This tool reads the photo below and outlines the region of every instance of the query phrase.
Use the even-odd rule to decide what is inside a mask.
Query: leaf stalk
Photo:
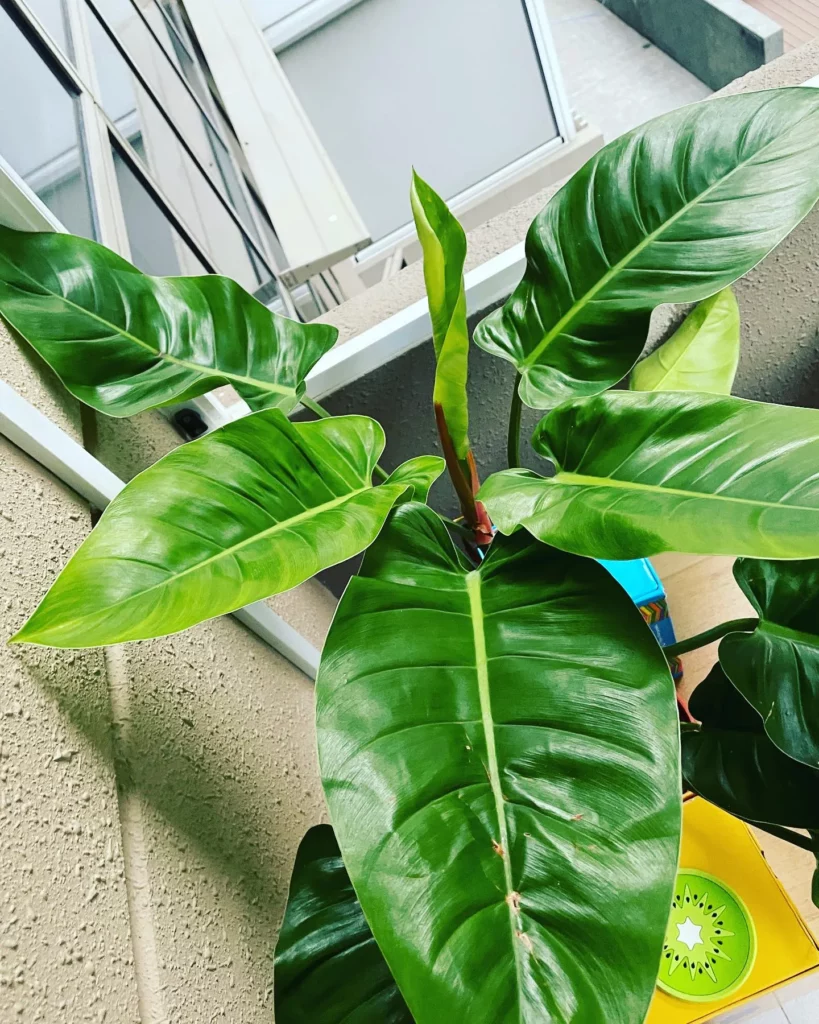
[[[520,444],[520,438],[522,407],[522,402],[519,392],[519,387],[521,380],[521,372],[515,374],[510,412],[507,441],[507,462],[510,469],[517,468],[521,465]]]
[[[664,653],[668,659],[682,655],[694,650],[705,646],[719,639],[732,632],[754,632],[760,620],[756,617],[749,617],[726,621],[699,634],[664,648]]]

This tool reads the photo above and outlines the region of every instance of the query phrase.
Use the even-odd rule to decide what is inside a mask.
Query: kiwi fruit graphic
[[[662,954],[658,985],[664,992],[684,1000],[706,1002],[723,998],[733,993],[744,983],[753,968],[757,947],[755,927],[749,912],[738,895],[722,882],[710,875],[691,869],[681,869],[677,877],[671,911]]]

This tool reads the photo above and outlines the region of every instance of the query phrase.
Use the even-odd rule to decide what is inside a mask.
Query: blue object
[[[605,567],[627,592],[637,606],[639,606],[666,599],[664,589],[656,572],[648,559],[638,559],[625,561],[599,560],[601,565]]]
[[[648,559],[623,561],[609,560],[598,560],[626,591],[637,606],[652,613],[647,617],[650,627],[660,645],[664,647],[674,644],[676,640],[672,622],[665,604],[665,592],[659,577]],[[647,607],[662,602],[665,614],[659,615]]]

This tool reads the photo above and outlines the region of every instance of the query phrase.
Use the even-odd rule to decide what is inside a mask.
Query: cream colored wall
[[[79,653],[0,645],[0,1021],[77,1024],[81,1021],[199,1024],[214,1021],[268,1024],[272,1018],[272,952],[295,850],[303,832],[323,817],[323,802],[314,756],[312,683],[233,619],[221,618],[179,636],[104,652]],[[24,621],[59,569],[90,529],[89,507],[13,447],[0,438],[0,633],[4,640]],[[155,460],[178,441],[163,418],[149,413],[132,421],[100,421],[96,455],[125,479]],[[80,437],[79,409],[0,329],[0,375],[74,436]],[[275,608],[315,643],[321,645],[335,602],[313,583],[279,599]]]

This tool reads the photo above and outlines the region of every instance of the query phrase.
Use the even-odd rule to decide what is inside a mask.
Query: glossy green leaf
[[[514,363],[522,376],[520,395],[528,405],[547,409],[571,397],[599,393],[625,376],[639,356],[647,337],[650,313],[659,303],[698,301],[718,291],[750,270],[809,212],[819,196],[819,89],[791,88],[730,96],[676,110],[638,127],[601,149],[552,199],[534,221],[527,237],[527,268],[523,279],[504,306],[484,320],[473,336],[479,346]]]
[[[410,1014],[368,925],[344,865],[332,828],[328,825],[318,825],[309,830],[300,844],[292,875],[286,912],[276,947],[274,980],[276,1024],[413,1024]]]
[[[731,633],[722,640],[719,650],[720,663],[734,685],[762,716],[766,733],[783,752],[815,768],[819,768],[819,560],[783,562],[740,559],[733,566],[736,580],[760,616],[760,624],[753,633]]]
[[[695,690],[689,703],[691,714],[702,723],[701,731],[682,731],[682,764],[684,778],[692,790],[728,812],[746,820],[800,828],[819,828],[819,772],[787,756],[779,750],[765,733],[761,717],[735,688],[718,663],[706,679]]]
[[[461,1021],[598,1022],[632,1024],[643,1019],[652,996],[677,864],[681,803],[674,690],[665,660],[634,604],[600,565],[541,546],[524,533],[496,540],[478,569],[457,552],[440,520],[424,506],[409,504],[398,507],[343,596],[326,643],[317,684],[317,719],[320,763],[330,811],[344,860],[376,939],[418,1024]]]
[[[433,401],[442,410],[457,457],[464,461],[469,451],[467,385],[469,340],[467,325],[463,271],[466,254],[466,237],[463,229],[442,198],[413,171],[411,202],[416,228],[423,251],[425,280],[436,355],[436,370]]]
[[[652,391],[663,390],[667,391],[684,390],[730,395],[738,364],[740,351],[740,319],[738,303],[731,289],[727,288],[698,305],[686,318],[681,326],[667,341],[634,367],[629,385],[633,390]]]
[[[231,280],[218,276],[157,278],[144,275],[125,260],[93,241],[65,234],[19,232],[0,226],[0,314],[34,347],[78,399],[105,414],[122,417],[201,394],[230,383],[254,410],[277,406],[287,412],[297,404],[307,373],[336,340],[338,330],[328,325],[304,324],[276,315]]]
[[[564,404],[540,421],[532,443],[537,451],[555,461],[558,472],[548,479],[524,470],[505,471],[489,478],[479,493],[495,525],[506,534],[521,525],[542,540],[574,553],[608,559],[632,559],[666,551],[782,558],[819,557],[819,480],[814,469],[819,463],[819,411],[751,402],[736,398],[684,392],[613,392]]]
[[[375,539],[395,501],[411,486],[409,473],[401,482],[373,487],[371,474],[385,443],[383,431],[375,421],[357,415],[293,424],[278,410],[268,410],[243,418],[177,449],[134,479],[108,507],[97,526],[72,558],[15,640],[60,647],[90,647],[169,634],[293,587],[325,568],[358,554]]]
[[[389,476],[385,483],[389,485],[400,484],[406,485],[408,489],[405,497],[410,500],[426,503],[432,485],[442,473],[445,467],[445,463],[443,459],[437,456],[419,456],[405,462],[394,470]]]

